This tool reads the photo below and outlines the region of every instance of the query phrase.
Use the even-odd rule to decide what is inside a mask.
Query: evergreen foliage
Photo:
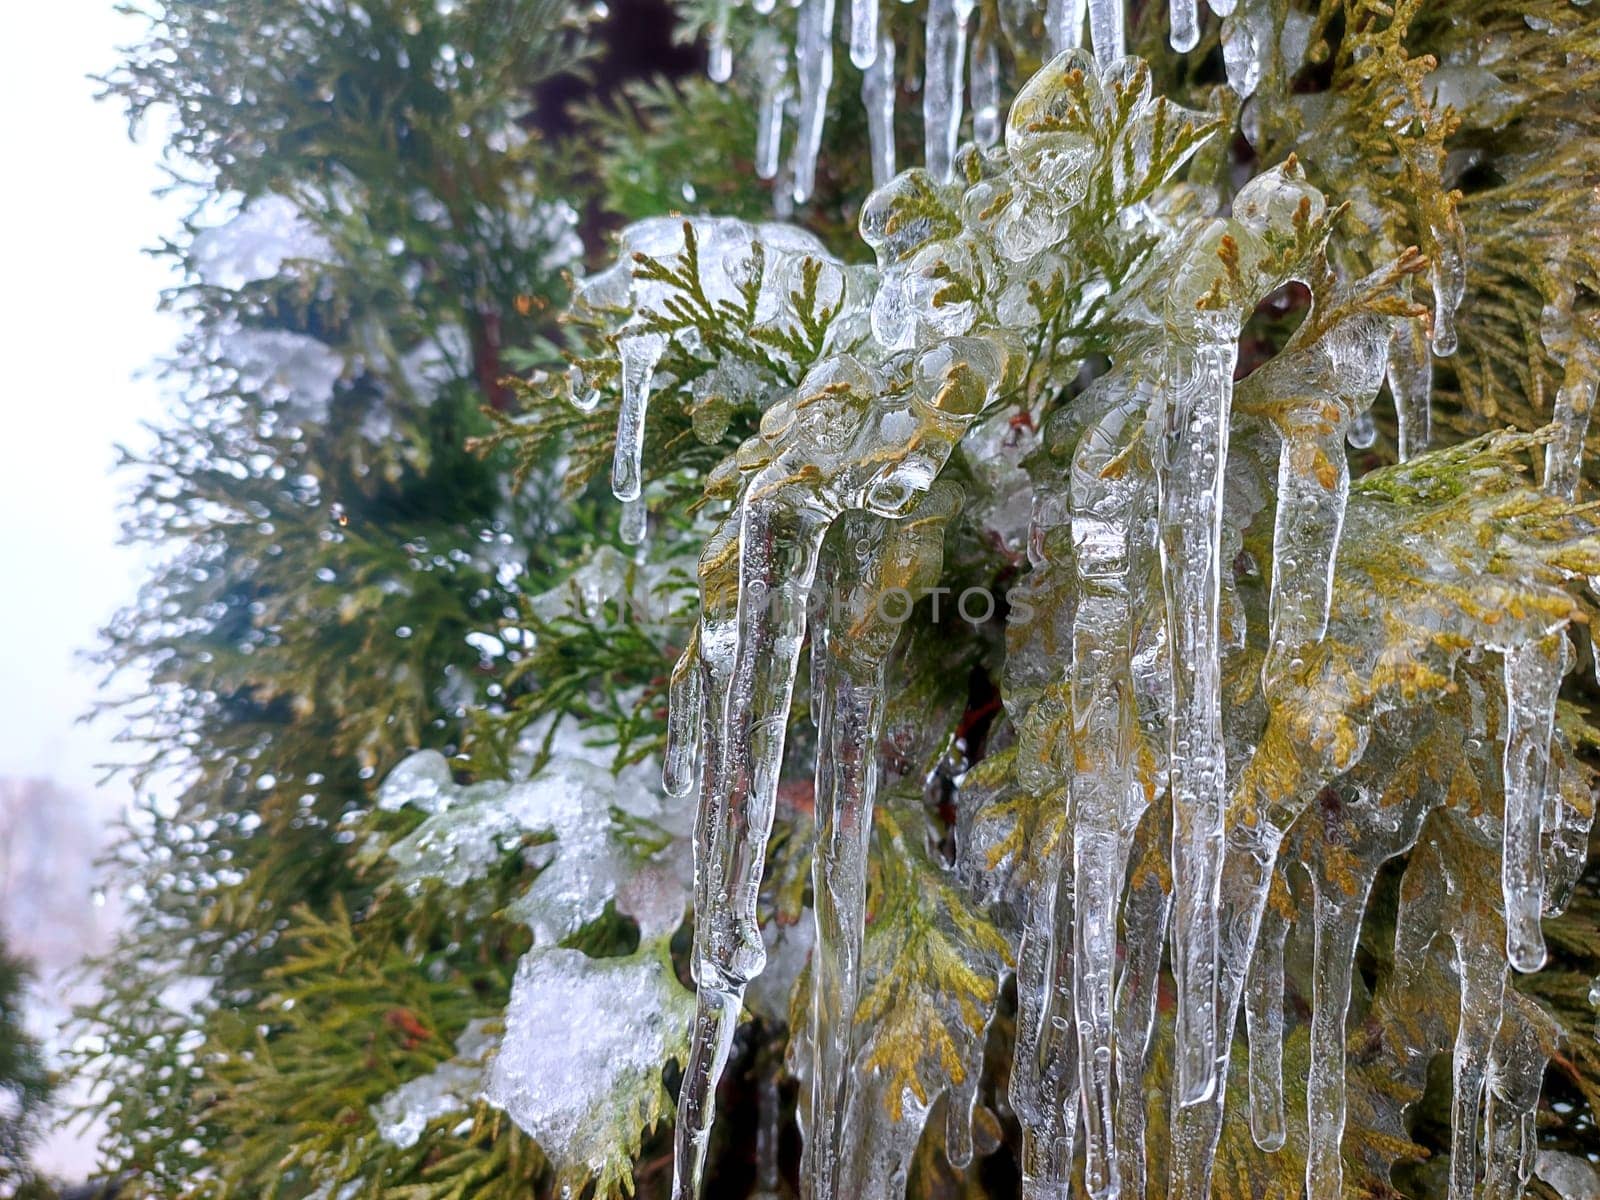
[[[177,181],[208,197],[163,249],[186,273],[167,301],[189,324],[167,371],[179,395],[173,419],[133,452],[129,536],[163,548],[163,565],[106,633],[105,665],[148,675],[150,695],[125,713],[151,803],[117,853],[137,898],[82,1060],[109,1124],[102,1169],[129,1197],[446,1198],[669,1194],[671,1104],[686,1062],[691,922],[659,917],[687,888],[661,879],[688,859],[688,821],[634,804],[668,747],[668,708],[698,647],[697,604],[737,590],[737,505],[781,462],[808,485],[820,472],[807,441],[883,401],[848,379],[818,399],[801,386],[817,361],[870,335],[851,326],[845,267],[871,257],[855,229],[872,181],[858,74],[841,51],[816,195],[794,217],[820,240],[785,282],[782,320],[762,309],[763,259],[730,298],[706,282],[714,262],[695,224],[672,249],[623,264],[663,299],[644,314],[570,283],[613,262],[611,232],[627,222],[699,211],[770,221],[773,190],[753,169],[758,98],[750,77],[712,85],[681,46],[626,44],[665,15],[639,2],[590,9],[553,0],[164,0],[105,88],[135,119],[169,122]],[[1217,22],[1188,56],[1169,51],[1159,6],[1135,6],[1129,40],[1149,74],[1050,121],[1097,139],[1084,203],[1070,212],[1073,264],[1010,308],[1011,351],[987,382],[953,372],[937,405],[966,419],[933,490],[894,532],[881,574],[832,580],[856,599],[852,633],[887,659],[878,805],[869,840],[860,1001],[850,1016],[867,1157],[907,1158],[913,1196],[1013,1196],[1023,1153],[1009,1092],[1024,909],[1065,837],[1067,686],[1017,666],[1070,637],[1062,541],[1028,547],[1018,479],[1066,477],[1099,366],[1134,339],[1167,267],[1128,210],[1148,201],[1183,228],[1184,254],[1211,273],[1197,307],[1242,311],[1235,501],[1249,511],[1228,534],[1250,636],[1225,663],[1224,693],[1265,730],[1244,791],[1266,821],[1316,796],[1283,853],[1306,868],[1269,901],[1287,929],[1285,995],[1304,1011],[1314,988],[1304,893],[1361,876],[1339,839],[1361,796],[1447,796],[1452,814],[1497,811],[1504,782],[1477,732],[1500,662],[1479,652],[1503,612],[1571,622],[1583,665],[1562,692],[1556,765],[1572,809],[1593,815],[1592,599],[1571,581],[1600,574],[1596,515],[1531,486],[1559,389],[1594,366],[1600,11],[1561,0],[1239,1],[1274,31],[1297,28],[1310,50],[1292,61],[1276,38],[1248,103],[1229,94]],[[1377,444],[1350,452],[1353,482],[1327,640],[1287,663],[1265,638],[1277,447],[1309,424],[1262,364],[1302,361],[1358,322],[1421,315],[1459,229],[1469,246],[1457,352],[1433,374],[1438,452],[1396,463],[1401,433],[1380,408]],[[1353,981],[1345,1186],[1364,1195],[1444,1196],[1449,1127],[1455,986],[1443,938],[1397,965],[1396,930],[1417,878],[1394,863],[1375,873]],[[751,992],[712,1143],[708,1197],[789,1192],[801,1158],[787,1129],[807,1051],[814,755],[829,743],[821,692],[864,665],[844,661],[799,686],[759,907],[776,982]],[[498,1037],[540,980],[603,990],[609,972],[643,972],[649,1011],[673,1022],[659,1065],[586,1113],[587,1155],[540,1141],[476,1092],[475,1033]],[[1516,1024],[1551,1052],[1539,1144],[1563,1152],[1594,1148],[1600,1073],[1587,981],[1600,973],[1600,850],[1588,843],[1566,914],[1544,923],[1552,965],[1517,981]],[[651,540],[636,556],[606,488],[624,387],[615,354],[626,327],[667,338],[643,440]],[[894,188],[880,229],[947,238],[989,222],[1027,182],[968,152],[955,189],[913,174]],[[1288,1145],[1272,1156],[1252,1140],[1241,1052],[1213,1184],[1221,1196],[1297,1195],[1308,1152],[1302,1090],[1289,1088]],[[1286,216],[1245,269],[1193,207],[1267,173],[1337,202]],[[1456,817],[1439,817],[1412,855],[1420,867],[1498,897],[1499,862]],[[576,828],[616,874],[577,882],[583,915],[546,937]],[[1048,616],[1018,631],[1002,608],[976,624],[928,592],[1006,592]],[[1163,884],[1169,834],[1153,807],[1136,832],[1131,889]],[[582,779],[591,821],[539,810],[529,779]],[[884,8],[902,47],[901,89],[920,69],[921,2]],[[735,60],[798,17],[732,9]],[[987,278],[943,269],[936,305],[995,306]],[[919,598],[905,633],[872,625],[872,599],[893,588]],[[388,1128],[385,1107],[404,1087],[436,1099],[405,1137]],[[881,534],[851,511],[828,537],[823,570],[848,573],[839,545]],[[722,6],[686,2],[672,13],[680,43],[704,36]],[[1294,1019],[1283,1050],[1289,1079],[1308,1073],[1310,1023]],[[1165,1106],[1151,1104],[1149,1178],[1169,1167]],[[1013,85],[1040,67],[1042,40],[1004,48]],[[0,1018],[0,1075],[42,1087],[25,1054],[9,1071]],[[1164,1095],[1179,1068],[1159,1053],[1147,1087]],[[917,160],[918,129],[900,114],[901,162]],[[995,202],[978,218],[957,190],[982,184]],[[940,1115],[896,1146],[909,1109]],[[1132,175],[1118,156],[1136,140],[1148,157]],[[1168,996],[1155,1017],[1161,1046],[1174,1020]],[[1153,120],[1128,95],[1167,97]],[[449,855],[479,845],[464,877]]]

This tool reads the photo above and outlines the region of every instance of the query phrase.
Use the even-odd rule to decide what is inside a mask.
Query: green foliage
[[[0,940],[0,1105],[5,1109],[0,1121],[0,1187],[9,1195],[42,1200],[50,1193],[28,1167],[28,1149],[40,1133],[41,1114],[52,1093],[54,1081],[44,1068],[39,1047],[24,1027],[23,994],[31,976],[23,963],[11,955],[5,943]]]
[[[795,257],[774,317],[758,312],[766,253],[729,299],[708,289],[696,224],[676,251],[623,265],[658,297],[630,330],[670,335],[644,437],[652,544],[626,559],[605,487],[621,399],[616,352],[629,312],[582,294],[563,319],[568,269],[609,260],[603,229],[686,210],[767,219],[772,193],[752,170],[755,103],[749,80],[629,79],[556,115],[545,96],[558,75],[603,71],[591,12],[549,0],[383,0],[363,6],[215,0],[157,5],[145,40],[105,82],[133,119],[172,121],[174,160],[206,187],[293,218],[293,251],[241,279],[218,273],[204,206],[166,250],[188,273],[169,299],[191,325],[168,370],[183,390],[175,421],[127,459],[138,476],[128,531],[166,554],[138,602],[108,629],[106,667],[144,671],[150,695],[127,714],[154,804],[118,852],[140,898],[87,1029],[102,1040],[82,1064],[104,1083],[105,1165],[131,1196],[484,1198],[665,1192],[661,1134],[671,1075],[631,1079],[593,1120],[601,1159],[574,1163],[469,1097],[402,1148],[380,1134],[374,1108],[451,1059],[473,1021],[497,1033],[530,941],[518,907],[558,855],[542,832],[497,843],[491,866],[459,888],[398,869],[390,850],[428,840],[435,818],[375,803],[375,783],[418,747],[442,750],[456,776],[484,784],[543,768],[566,719],[620,770],[660,757],[673,661],[694,648],[695,582],[724,600],[737,589],[737,502],[780,461],[784,488],[815,485],[810,438],[914,394],[911,363],[887,372],[881,395],[849,383],[808,394],[813,365],[866,339],[849,311],[879,280],[854,229],[870,183],[857,75],[840,52],[817,199],[800,217],[830,253]],[[1447,796],[1426,837],[1497,889],[1467,818],[1496,815],[1502,781],[1470,744],[1499,660],[1473,657],[1503,623],[1592,617],[1571,577],[1600,575],[1595,515],[1534,491],[1528,472],[1571,350],[1546,334],[1552,309],[1588,331],[1600,277],[1592,236],[1600,16],[1565,3],[1240,0],[1309,41],[1303,61],[1273,49],[1254,100],[1241,107],[1221,87],[1214,24],[1195,56],[1165,53],[1161,6],[1142,6],[1131,39],[1152,61],[1099,94],[1081,72],[1025,130],[1090,141],[1094,165],[1056,261],[1002,312],[990,263],[936,268],[936,306],[971,305],[1014,339],[990,380],[952,370],[930,407],[967,420],[939,463],[966,500],[938,513],[943,586],[1008,592],[1044,620],[932,618],[926,578],[902,578],[922,606],[892,656],[856,1050],[880,1140],[907,1109],[978,1097],[980,1156],[1018,1153],[1005,1097],[1020,900],[1044,879],[1063,842],[1073,731],[1069,688],[1025,667],[1065,659],[1068,550],[1059,531],[1028,548],[1009,509],[1023,481],[1065,475],[1096,400],[1088,376],[1147,347],[1176,261],[1193,268],[1195,311],[1252,310],[1235,409],[1230,588],[1250,620],[1224,663],[1228,704],[1259,747],[1233,796],[1232,820],[1294,820],[1367,747],[1357,782],[1397,811],[1414,795]],[[1416,318],[1459,231],[1470,248],[1458,354],[1435,372],[1440,421],[1476,440],[1362,474],[1353,485],[1328,637],[1298,657],[1275,691],[1262,685],[1277,451],[1306,431],[1303,401],[1259,362],[1303,363],[1357,322]],[[1391,1195],[1394,1165],[1441,1152],[1439,1083],[1425,1068],[1455,1037],[1453,985],[1440,941],[1414,976],[1395,972],[1393,930],[1425,867],[1396,864],[1376,884],[1349,1031],[1348,1187]],[[1596,898],[1587,884],[1546,931],[1556,963],[1522,982],[1518,1029],[1560,1023],[1556,1074],[1579,1111],[1600,1112],[1600,1069],[1586,987],[1600,968]],[[955,187],[904,176],[875,217],[881,233],[928,244],[1014,217],[1030,200],[1011,165],[968,152]],[[813,832],[808,718],[818,704],[802,687],[760,913],[773,928],[804,920]],[[1233,1115],[1222,1132],[1220,1195],[1297,1195],[1306,1146],[1293,1087],[1287,1149],[1268,1157]],[[1348,204],[1292,212],[1255,249],[1209,219],[1242,179],[1269,171]],[[659,966],[663,1010],[684,1006],[665,938],[643,939],[621,903],[563,940],[603,972]],[[317,404],[243,364],[251,335],[292,335],[336,365]],[[915,1157],[913,1195],[998,1196],[997,1174],[948,1167],[937,1121]],[[1561,786],[1580,805],[1597,744],[1590,697],[1572,688],[1561,712]],[[607,827],[645,862],[684,852],[682,841],[617,809]],[[1353,874],[1324,827],[1296,824],[1288,857]],[[907,80],[920,73],[920,5],[886,5]],[[1290,934],[1286,996],[1308,1004],[1312,976],[1305,921]],[[734,11],[735,52],[795,15],[784,5],[770,18]],[[739,1052],[769,1064],[790,1031],[763,1019]],[[851,468],[889,473],[942,437],[921,430],[907,447]],[[1545,1108],[1546,1143],[1581,1147],[1580,1117]],[[1142,729],[1138,772],[1148,794],[1159,792],[1155,730]],[[1308,880],[1281,872],[1274,903],[1303,912]],[[1290,1078],[1304,1075],[1310,1048],[1297,1027],[1285,1047]],[[1147,826],[1135,875],[1166,869]],[[1273,310],[1267,295],[1293,276],[1308,294]],[[920,141],[901,88],[901,159]],[[1150,1146],[1165,1143],[1166,1105],[1151,1102]],[[177,975],[202,981],[198,1004],[166,987]],[[574,377],[599,400],[585,412],[568,402]],[[1019,79],[1039,65],[1028,48],[1009,48]],[[1304,471],[1327,477],[1327,453],[1306,450]],[[1159,1098],[1171,1065],[1158,1057],[1148,1087]],[[709,13],[681,8],[687,36]],[[1179,233],[1163,244],[1145,210]]]

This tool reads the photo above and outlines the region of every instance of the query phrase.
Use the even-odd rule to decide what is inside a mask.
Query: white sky
[[[48,777],[75,795],[89,816],[88,826],[105,832],[130,799],[125,783],[96,790],[97,764],[116,756],[111,723],[77,724],[96,697],[97,673],[79,658],[114,611],[132,598],[141,575],[141,552],[118,546],[118,504],[132,480],[111,475],[116,443],[146,444],[139,423],[163,417],[161,391],[147,370],[177,339],[174,319],[155,311],[160,290],[170,279],[166,264],[142,252],[177,227],[182,202],[151,196],[159,184],[160,128],[148,129],[132,144],[119,106],[92,99],[98,87],[87,78],[117,63],[116,46],[136,40],[142,23],[116,15],[111,0],[48,0],[13,6],[7,11],[7,63],[0,75],[0,159],[5,172],[0,221],[7,234],[0,269],[0,772],[0,777]],[[81,944],[85,904],[83,876],[66,885],[36,910],[63,960],[94,947]],[[75,1125],[51,1135],[35,1157],[40,1167],[70,1181],[83,1179],[92,1166],[95,1132]],[[48,1037],[70,1000],[55,982],[42,980],[30,1022]]]
[[[95,698],[95,674],[74,656],[93,645],[99,625],[132,594],[140,574],[137,553],[118,547],[117,503],[130,481],[110,478],[116,441],[142,443],[138,424],[163,412],[156,380],[135,377],[174,344],[178,328],[170,317],[154,312],[159,292],[168,279],[166,264],[141,252],[175,227],[182,206],[150,195],[159,183],[160,129],[144,129],[141,146],[130,143],[120,107],[92,99],[97,87],[85,77],[115,65],[117,45],[135,39],[141,23],[116,15],[110,0],[53,0],[14,6],[7,14],[8,62],[0,77],[0,156],[8,181],[0,200],[7,243],[0,271],[0,421],[0,678],[0,775],[44,775],[86,792],[108,754],[111,729],[88,729],[73,723]],[[101,795],[98,808],[120,808],[122,798]]]

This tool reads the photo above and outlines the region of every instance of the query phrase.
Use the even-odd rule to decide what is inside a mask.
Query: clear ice
[[[1007,1099],[1022,1128],[1023,1196],[1209,1197],[1242,1014],[1249,1133],[1263,1153],[1303,1144],[1310,1200],[1341,1197],[1354,959],[1369,897],[1386,864],[1407,854],[1394,987],[1450,987],[1458,1012],[1429,1014],[1454,1046],[1452,1200],[1470,1196],[1480,1144],[1495,1195],[1518,1196],[1534,1170],[1530,1115],[1544,1052],[1506,979],[1543,961],[1539,922],[1569,896],[1589,816],[1554,713],[1576,609],[1566,590],[1600,571],[1600,543],[1586,517],[1567,511],[1593,392],[1592,352],[1559,311],[1547,336],[1565,369],[1555,430],[1429,451],[1432,356],[1447,354],[1462,288],[1460,228],[1432,231],[1430,260],[1411,250],[1357,280],[1329,266],[1335,213],[1292,158],[1243,184],[1229,204],[1172,179],[1217,125],[1153,94],[1146,65],[1123,55],[1122,10],[1101,0],[1052,3],[1045,24],[1065,49],[1023,86],[1000,123],[995,32],[966,0],[929,3],[923,97],[928,166],[893,176],[894,47],[871,0],[851,2],[850,52],[863,74],[876,188],[858,221],[876,265],[847,268],[797,230],[709,218],[629,227],[622,263],[581,286],[578,302],[607,315],[611,374],[596,377],[619,398],[619,497],[644,488],[650,401],[687,406],[699,377],[732,370],[728,327],[774,350],[765,364],[741,367],[749,435],[714,474],[716,523],[698,563],[699,615],[672,675],[663,783],[668,796],[695,795],[692,972],[698,990],[678,1108],[674,1196],[699,1194],[721,1078],[749,990],[767,963],[760,899],[800,668],[808,643],[815,748],[814,948],[794,1046],[807,1200],[896,1196],[935,1095],[883,1097],[860,1076],[858,1026],[877,788],[900,629],[879,603],[892,585],[916,595],[939,584],[945,533],[965,506],[990,504],[999,541],[1028,549],[1006,634],[1004,709],[1015,782],[1040,808],[1016,846],[967,881],[1013,914],[1016,1035]],[[809,196],[831,75],[833,0],[800,0],[793,191]],[[1444,739],[1497,785],[1470,812],[1425,772],[1392,793],[1416,712],[1447,697],[1458,726]],[[1306,1128],[1284,1100],[1289,935],[1310,949]],[[1242,374],[1240,335],[1259,304],[1291,283],[1310,292],[1313,307],[1278,355]],[[1266,68],[1259,4],[1219,4],[1229,78],[1247,94]],[[988,497],[992,432],[1049,411],[1018,496]],[[1401,463],[1353,481],[1345,447],[1373,445],[1371,406],[1386,380],[1399,417]],[[976,1071],[949,1066],[945,1147],[957,1170],[972,1160]],[[762,168],[774,167],[789,55],[762,48]],[[1147,1143],[1147,1083],[1158,1038],[1172,1071],[1166,1146]],[[1543,494],[1498,462],[1536,445],[1546,456]],[[1199,6],[1177,0],[1170,13],[1174,45],[1194,45]],[[1569,523],[1559,545],[1519,531],[1533,511]],[[1410,293],[1424,271],[1436,305],[1429,327]],[[1165,951],[1176,989],[1170,1023],[1159,1005]],[[968,78],[976,145],[958,144]],[[697,288],[716,311],[684,319]]]

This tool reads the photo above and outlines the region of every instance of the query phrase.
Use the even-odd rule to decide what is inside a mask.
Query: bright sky
[[[137,554],[117,546],[117,503],[129,481],[110,478],[116,441],[140,441],[139,422],[162,414],[157,381],[135,377],[174,343],[177,328],[170,317],[154,312],[158,294],[168,278],[166,265],[141,252],[175,227],[181,204],[156,199],[161,130],[145,129],[140,146],[130,142],[119,107],[92,99],[98,87],[85,77],[117,62],[116,46],[134,39],[141,23],[117,15],[110,0],[53,0],[13,7],[6,19],[12,53],[0,78],[0,155],[10,182],[0,203],[7,233],[0,304],[0,396],[5,413],[0,448],[0,661],[0,775],[47,775],[76,790],[90,787],[112,731],[73,725],[95,697],[95,673],[74,657],[93,644],[98,627],[134,590],[139,574]],[[101,796],[101,807],[120,808],[121,797]]]
[[[146,369],[177,340],[176,322],[155,310],[160,291],[169,281],[167,265],[142,251],[175,229],[183,205],[176,199],[157,200],[161,129],[144,129],[140,144],[131,143],[119,107],[93,100],[97,87],[86,77],[114,66],[117,46],[136,39],[141,23],[117,15],[110,0],[52,0],[14,6],[7,13],[7,42],[14,50],[0,74],[0,157],[8,181],[0,201],[5,238],[0,296],[0,636],[0,777],[49,777],[73,794],[90,815],[89,825],[105,831],[130,799],[125,783],[95,791],[96,765],[116,755],[109,721],[90,728],[76,722],[96,698],[97,674],[79,655],[94,645],[99,627],[133,595],[141,574],[141,552],[118,546],[118,503],[132,481],[111,476],[117,442],[144,444],[139,422],[162,417],[161,389]],[[83,1179],[92,1166],[94,1131],[74,1126],[51,1135],[35,1156],[39,1166],[70,1181]],[[90,900],[66,883],[37,909],[63,957],[92,948],[77,943],[84,925],[69,922]],[[29,1021],[44,1035],[65,1015],[65,1000],[56,984],[44,983]]]

